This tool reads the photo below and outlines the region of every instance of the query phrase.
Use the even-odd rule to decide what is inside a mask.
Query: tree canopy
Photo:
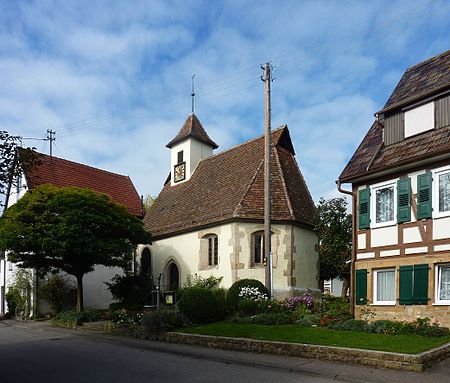
[[[0,207],[4,206],[7,198],[5,197],[10,194],[10,190],[14,181],[21,173],[24,167],[29,166],[33,166],[36,160],[35,159],[34,152],[30,149],[22,149],[20,156],[17,150],[20,142],[20,137],[11,135],[5,131],[0,131]]]
[[[151,236],[144,230],[142,221],[127,212],[126,208],[113,202],[109,196],[86,189],[71,187],[59,188],[48,185],[43,185],[30,191],[15,204],[6,210],[0,221],[0,249],[10,250],[9,259],[14,262],[19,262],[19,266],[25,268],[34,268],[43,273],[55,270],[60,270],[72,275],[77,279],[77,310],[83,310],[83,296],[82,279],[85,274],[94,270],[95,265],[126,267],[131,263],[133,247],[140,243],[151,243]]]
[[[335,278],[338,278],[344,281],[342,296],[344,299],[349,285],[350,269],[350,264],[352,245],[352,215],[347,213],[347,201],[343,198],[335,198],[328,200],[321,198],[316,212],[316,222],[315,226],[319,239],[320,278],[322,281]]]

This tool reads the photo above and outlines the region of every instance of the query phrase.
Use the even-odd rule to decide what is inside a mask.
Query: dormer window
[[[425,104],[406,111],[405,110],[404,117],[404,124],[405,138],[407,138],[415,135],[435,128],[435,107],[434,102],[430,102]]]

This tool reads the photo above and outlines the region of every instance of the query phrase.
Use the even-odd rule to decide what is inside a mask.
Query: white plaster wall
[[[450,217],[444,217],[442,218],[435,218],[433,224],[433,239],[441,239],[450,238]]]
[[[117,274],[122,275],[124,274],[122,269],[117,267],[110,268],[101,265],[97,265],[94,271],[85,275],[83,279],[84,299],[84,305],[85,309],[107,309],[113,301],[112,296],[104,282],[110,282],[113,277]]]
[[[420,231],[418,227],[410,227],[408,228],[404,228],[403,233],[403,239],[404,243],[408,243],[421,242],[422,240],[420,233]]]
[[[218,249],[219,265],[211,267],[205,270],[199,270],[200,244],[199,231],[183,234],[173,237],[154,241],[150,247],[152,255],[153,276],[156,280],[159,272],[165,272],[169,263],[174,260],[179,269],[180,277],[180,287],[186,282],[187,275],[193,275],[196,273],[202,277],[217,276],[223,276],[221,287],[229,287],[232,283],[230,256],[232,249],[229,244],[231,237],[231,224],[227,224],[205,230],[202,230],[202,235],[211,234],[218,234]],[[167,281],[167,276],[163,276],[163,281]]]
[[[361,233],[363,234],[358,234],[357,238],[358,248],[359,249],[365,249],[366,247],[366,233]]]
[[[371,230],[371,243],[372,247],[376,247],[392,245],[398,245],[398,234],[397,225],[393,226],[386,227],[380,228],[375,228]]]
[[[197,140],[193,139],[190,140],[190,169],[190,174],[193,174],[197,166],[200,161],[201,160],[210,156],[211,156],[213,151],[211,147]]]
[[[316,233],[310,230],[297,227],[294,227],[295,258],[295,270],[296,284],[295,288],[300,290],[307,289],[318,291],[319,263],[319,255],[317,249],[318,241]]]

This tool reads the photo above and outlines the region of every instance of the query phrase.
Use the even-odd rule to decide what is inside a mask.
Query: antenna
[[[52,150],[53,142],[57,139],[53,136],[57,133],[56,132],[50,129],[48,130],[47,131],[47,135],[46,140],[50,141],[49,142],[50,150],[50,160],[52,160]]]
[[[194,82],[195,78],[195,74],[193,74],[192,77],[192,89],[191,93],[192,101],[192,114],[196,113],[195,112],[195,84]]]

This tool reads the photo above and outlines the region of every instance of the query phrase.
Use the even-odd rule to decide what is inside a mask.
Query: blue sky
[[[335,181],[373,121],[373,114],[381,109],[406,68],[423,60],[450,49],[450,0],[367,1],[192,1],[112,1],[108,0],[22,1],[0,0],[0,129],[25,137],[44,138],[48,128],[57,132],[54,155],[130,176],[140,194],[158,195],[170,168],[169,150],[165,146],[176,134],[191,111],[191,75],[196,74],[196,113],[212,139],[218,143],[220,151],[262,134],[264,130],[264,93],[260,65],[270,60],[274,68],[274,81],[272,85],[272,127],[288,124],[299,163],[314,199],[337,196]],[[48,153],[48,142],[25,140],[24,144]]]

